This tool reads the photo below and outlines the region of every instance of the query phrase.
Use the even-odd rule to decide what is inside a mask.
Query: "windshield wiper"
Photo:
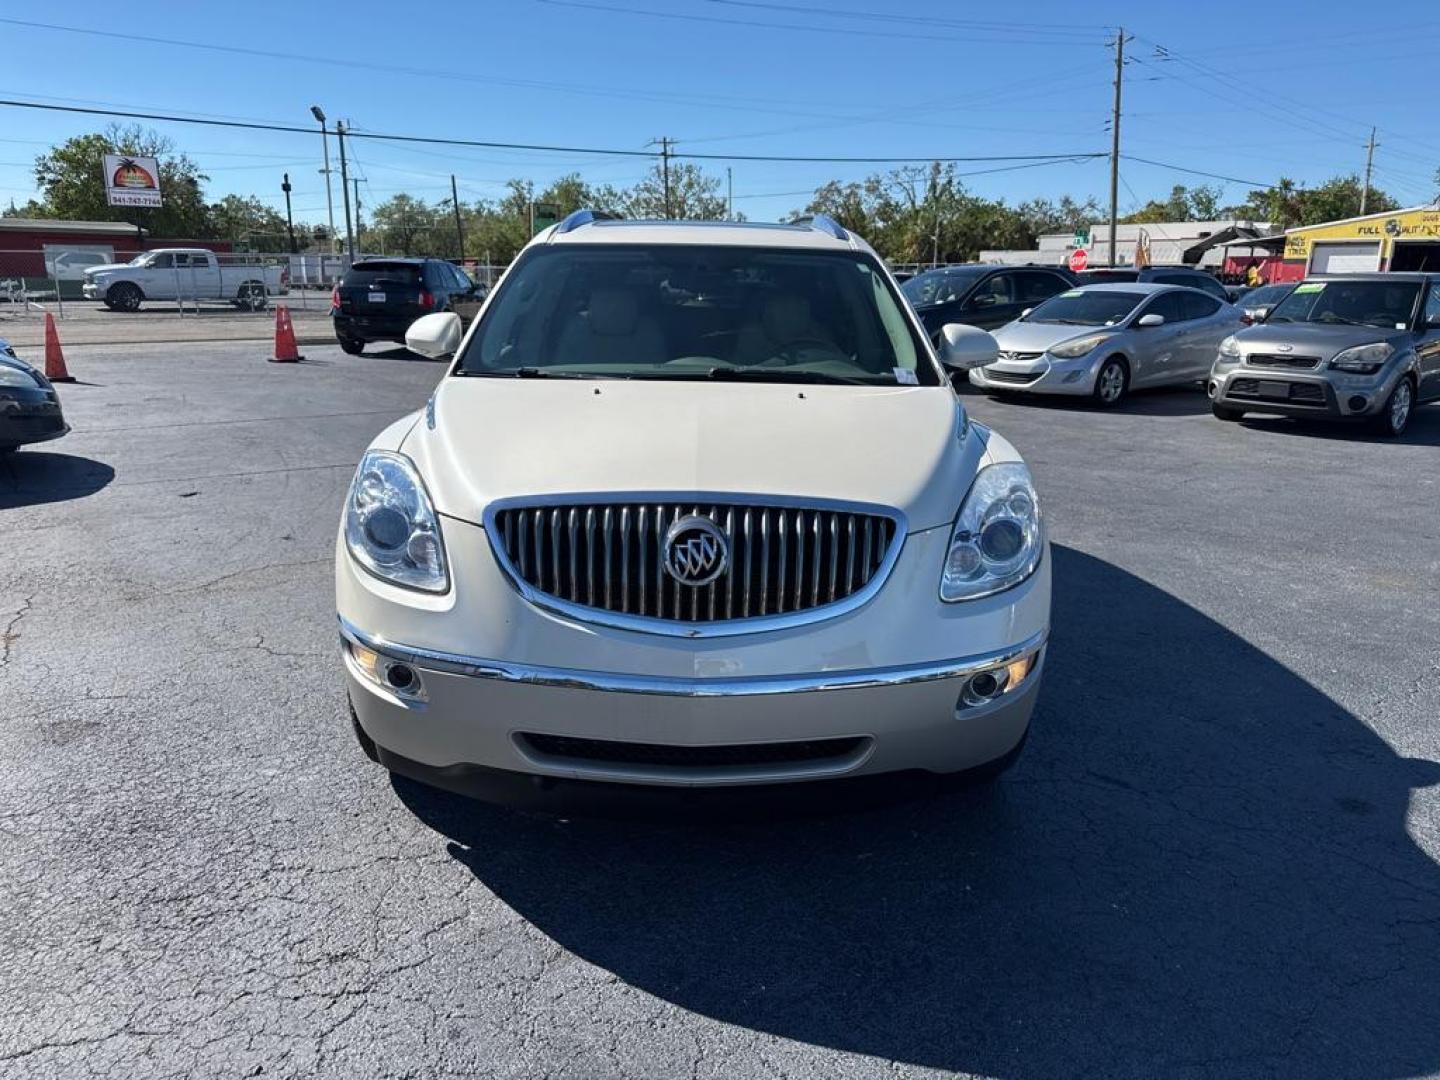
[[[1325,324],[1338,324],[1359,326],[1367,324],[1358,321],[1345,318],[1337,315],[1332,312],[1325,312],[1310,321]]]
[[[865,385],[864,381],[815,371],[795,370],[755,367],[716,366],[705,371],[705,377],[716,380],[757,381],[783,383],[805,383],[851,385]]]

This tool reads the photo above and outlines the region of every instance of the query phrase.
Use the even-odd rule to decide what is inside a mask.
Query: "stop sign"
[[[1088,264],[1088,256],[1087,251],[1083,248],[1079,248],[1072,250],[1067,260],[1068,268],[1073,272],[1078,273],[1084,271]]]

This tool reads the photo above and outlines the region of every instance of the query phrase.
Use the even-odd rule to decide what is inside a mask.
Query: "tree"
[[[232,194],[224,196],[219,202],[210,205],[207,210],[208,223],[207,230],[210,235],[235,242],[248,241],[255,250],[288,250],[288,235],[286,221],[282,215],[253,196],[245,197]]]
[[[1217,186],[1199,186],[1191,189],[1183,185],[1174,185],[1168,200],[1151,200],[1134,213],[1120,218],[1120,222],[1128,224],[1173,221],[1203,221],[1216,220],[1221,211],[1220,205],[1223,189]]]
[[[622,203],[620,210],[626,217],[639,219],[724,220],[727,215],[727,203],[721,192],[722,182],[693,163],[672,161],[669,166],[669,197],[667,206],[664,170],[660,164],[655,165],[649,174],[626,193],[620,196]]]
[[[1284,177],[1272,188],[1251,190],[1246,203],[1256,219],[1271,221],[1279,230],[1354,217],[1359,214],[1363,185],[1357,173],[1333,177],[1314,189],[1301,189],[1293,180]],[[1372,186],[1366,201],[1366,213],[1382,213],[1399,209],[1401,204],[1386,192]]]
[[[163,135],[135,126],[112,125],[103,132],[74,137],[36,158],[34,169],[35,181],[42,194],[38,204],[41,216],[73,220],[122,221],[140,225],[156,237],[200,237],[210,233],[201,184],[209,179],[187,156],[174,154],[172,142]],[[159,208],[111,207],[106,202],[102,155],[109,153],[158,158],[163,205]]]
[[[382,247],[385,251],[404,255],[419,254],[435,254],[437,249],[437,234],[442,224],[437,210],[424,201],[400,192],[377,206],[371,213],[368,244],[372,247]]]

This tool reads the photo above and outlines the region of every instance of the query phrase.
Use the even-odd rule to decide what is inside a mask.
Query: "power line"
[[[680,153],[672,151],[670,157],[697,160],[849,164],[898,164],[934,161],[944,163],[1065,160],[1104,155],[1083,153],[1020,155],[871,157]],[[313,137],[314,128],[304,126],[207,119],[166,114],[56,105],[0,98],[0,106],[35,109],[45,111],[108,116],[226,128],[300,134]],[[500,142],[347,130],[346,137],[386,142],[459,146],[656,159],[660,155],[648,150],[562,146]]]
[[[1127,154],[1120,154],[1121,159],[1150,165],[1183,173],[1187,173],[1268,190],[1276,187],[1277,185],[1199,170],[1164,162]]]
[[[927,16],[912,16],[881,12],[853,10],[838,10],[805,5],[768,2],[760,0],[710,0],[711,3],[734,7],[769,10],[795,14],[817,15],[830,18],[842,18],[977,30],[1012,31],[1031,33],[1082,35],[1093,36],[1099,28],[1084,24],[1043,24],[990,22]]]
[[[995,36],[979,42],[973,37],[939,34],[907,33],[866,28],[838,27],[733,18],[639,8],[578,0],[536,0],[536,2],[552,6],[606,13],[625,14],[646,17],[774,30],[798,31],[809,34],[822,33],[870,38],[883,37],[907,40],[981,43],[999,43],[1043,45],[1074,45],[1072,40],[1039,39],[1021,36],[1022,31],[1008,31],[1009,37]]]

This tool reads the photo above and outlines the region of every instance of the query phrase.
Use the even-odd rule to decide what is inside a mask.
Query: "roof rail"
[[[849,239],[849,235],[841,225],[828,215],[820,214],[802,215],[793,219],[792,225],[805,226],[822,232],[838,240],[844,241]]]
[[[606,211],[587,209],[581,209],[573,212],[565,217],[556,227],[556,232],[562,234],[597,221],[610,220],[621,220],[621,215]]]

